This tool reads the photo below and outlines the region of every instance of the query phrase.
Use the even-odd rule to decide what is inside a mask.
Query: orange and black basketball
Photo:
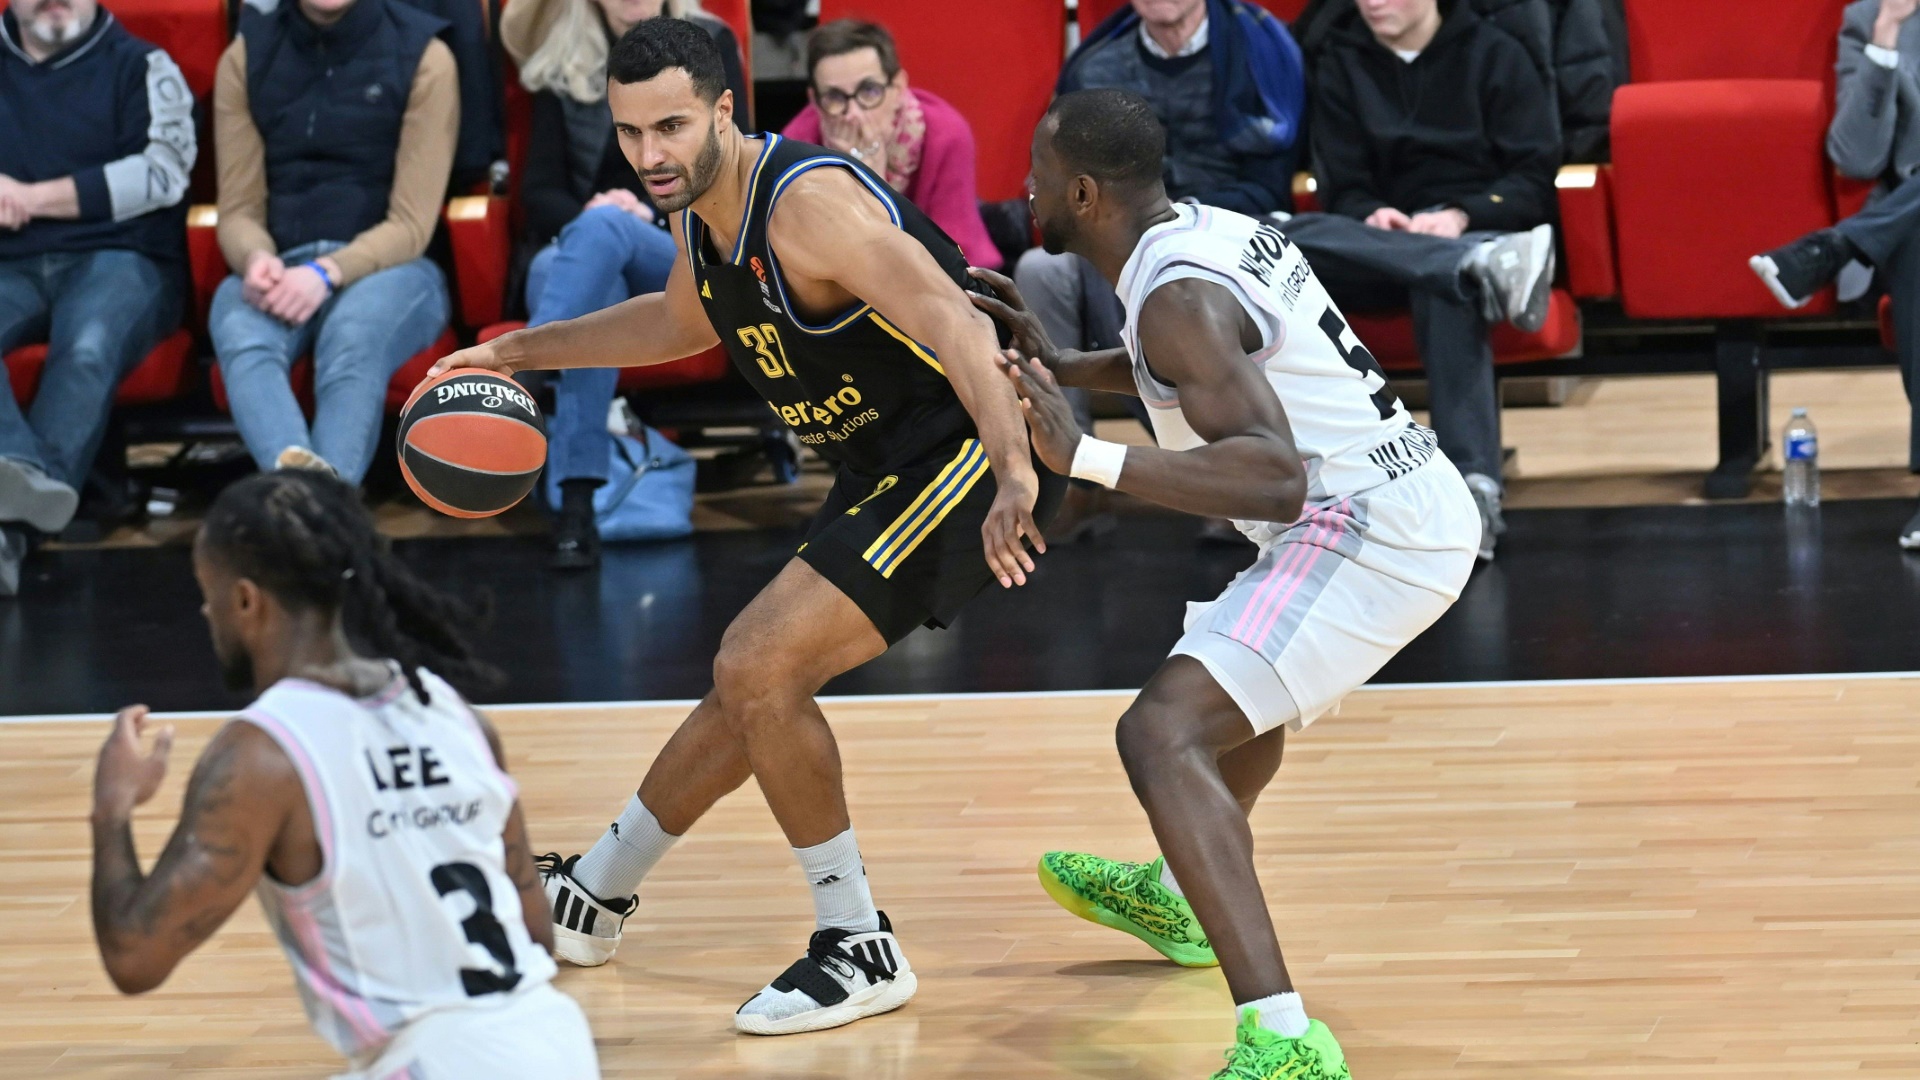
[[[398,441],[399,464],[408,485],[429,506],[452,517],[481,518],[504,512],[528,494],[547,458],[547,441],[541,412],[530,396],[512,379],[478,368],[456,368],[423,383],[411,395],[399,418]]]

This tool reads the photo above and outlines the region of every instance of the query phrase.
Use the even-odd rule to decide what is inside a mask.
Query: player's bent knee
[[[1193,718],[1172,710],[1137,704],[1122,715],[1116,726],[1116,743],[1121,760],[1129,776],[1137,784],[1164,768],[1174,765],[1186,756],[1206,749],[1205,740]]]

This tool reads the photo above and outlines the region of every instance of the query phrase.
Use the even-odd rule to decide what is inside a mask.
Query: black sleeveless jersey
[[[712,325],[739,370],[799,438],[825,458],[864,474],[892,473],[976,433],[974,425],[949,382],[934,350],[912,339],[871,306],[861,302],[816,324],[805,321],[790,306],[776,255],[768,244],[767,225],[777,201],[793,180],[820,166],[847,169],[880,200],[896,224],[924,246],[953,281],[965,290],[973,285],[961,249],[937,225],[864,166],[832,151],[769,133],[752,177],[742,228],[732,251],[716,251],[704,223],[690,211],[682,213],[687,252],[696,287]]]

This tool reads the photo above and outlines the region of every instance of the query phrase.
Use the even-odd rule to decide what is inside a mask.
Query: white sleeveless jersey
[[[1211,207],[1175,204],[1177,219],[1146,231],[1124,268],[1117,289],[1127,314],[1123,333],[1140,396],[1147,405],[1158,445],[1173,451],[1204,445],[1181,411],[1177,389],[1157,379],[1140,343],[1138,317],[1147,297],[1162,284],[1193,277],[1223,285],[1233,294],[1261,331],[1263,347],[1248,360],[1260,364],[1286,412],[1293,438],[1307,470],[1309,503],[1370,489],[1414,470],[1434,454],[1437,444],[1431,431],[1416,423],[1391,389],[1373,356],[1359,342],[1302,255],[1273,222]],[[1288,523],[1236,522],[1258,544]]]
[[[357,700],[330,688],[295,678],[277,682],[239,717],[271,734],[292,761],[304,784],[324,862],[315,880],[291,889],[264,875],[257,894],[293,968],[306,1011],[318,1034],[351,1060],[375,1053],[406,1025],[429,1011],[492,1003],[550,982],[556,966],[525,929],[519,895],[504,867],[502,834],[518,789],[493,759],[478,720],[462,698],[438,676],[421,672],[432,702],[424,706],[396,670],[395,682],[378,696]]]

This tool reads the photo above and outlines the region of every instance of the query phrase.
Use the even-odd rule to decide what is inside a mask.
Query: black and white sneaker
[[[744,1034],[780,1035],[833,1028],[904,1006],[917,990],[917,979],[902,951],[885,914],[881,912],[879,930],[860,934],[833,927],[813,933],[806,954],[736,1012],[735,1028]]]
[[[637,895],[629,896],[622,904],[611,904],[593,895],[580,885],[571,874],[581,855],[573,855],[563,861],[557,853],[548,853],[536,859],[552,914],[556,958],[584,967],[601,966],[611,959],[621,940],[624,922],[637,907]]]
[[[1823,229],[1808,234],[1790,244],[1751,258],[1749,264],[1778,302],[1788,309],[1796,309],[1806,305],[1813,296],[1836,279],[1855,253],[1851,243],[1835,229]]]

